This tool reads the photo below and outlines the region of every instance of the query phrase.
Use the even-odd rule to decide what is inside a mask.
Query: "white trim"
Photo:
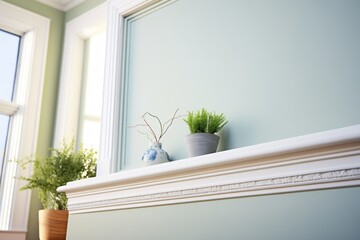
[[[85,1],[86,0],[35,0],[37,1],[49,6],[50,6],[62,11],[67,11],[75,7]]]
[[[0,100],[0,114],[2,114],[10,116],[17,112],[18,108],[19,110],[19,105],[15,103],[11,102],[3,101],[5,100]]]
[[[1,25],[11,30],[12,29],[22,33],[22,43],[20,57],[20,68],[18,71],[13,101],[20,106],[17,113],[11,118],[7,149],[5,159],[21,159],[27,156],[33,155],[36,151],[42,98],[42,94],[46,62],[47,51],[50,23],[49,19],[18,7],[2,1],[0,1],[0,19]],[[5,162],[3,179],[0,191],[0,196],[3,196],[0,206],[1,217],[0,220],[0,226],[6,230],[18,231],[23,232],[27,231],[27,224],[29,211],[30,197],[30,191],[18,191],[24,183],[15,179],[15,177],[20,175],[25,177],[30,175],[30,169],[24,170],[14,162]],[[8,218],[11,222],[6,222]]]
[[[360,186],[360,124],[355,126],[302,136],[201,156],[143,168],[120,172],[104,176],[69,183],[57,190],[67,193],[68,198],[68,207],[70,214],[109,210],[124,209],[138,207],[232,198],[265,194],[356,186]]]
[[[26,232],[12,231],[1,231],[0,229],[0,239],[3,240],[22,240],[26,239]]]
[[[121,115],[124,111],[125,104],[123,103],[126,102],[124,84],[122,80],[122,72],[123,38],[124,18],[133,13],[141,10],[152,4],[159,2],[159,0],[108,0],[108,17],[107,40],[107,45],[105,69],[105,74],[103,106],[101,130],[101,135],[97,173],[98,176],[106,175],[117,171],[119,155],[118,150],[120,149],[119,144],[121,144],[122,134],[121,130],[123,125],[123,120]]]
[[[58,146],[62,141],[64,139],[69,139],[76,138],[79,111],[80,107],[81,85],[83,66],[84,45],[87,39],[105,29],[106,29],[106,4],[104,3],[95,8],[90,11],[67,23],[65,34],[64,49],[63,53],[61,74],[59,92],[56,123],[54,138],[54,146]]]

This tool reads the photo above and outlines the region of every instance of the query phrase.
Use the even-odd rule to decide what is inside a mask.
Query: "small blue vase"
[[[168,162],[170,161],[168,153],[162,149],[162,143],[158,142],[152,142],[154,143],[150,143],[149,147],[144,154],[143,153],[142,159],[146,165],[151,165]]]

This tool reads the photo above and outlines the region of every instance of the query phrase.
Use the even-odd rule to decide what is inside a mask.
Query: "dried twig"
[[[155,115],[148,112],[145,112],[141,118],[143,119],[144,123],[145,124],[139,124],[132,126],[128,126],[132,128],[139,127],[148,127],[149,131],[148,133],[139,131],[138,132],[147,136],[148,139],[153,140],[156,142],[160,142],[161,139],[166,133],[169,129],[172,124],[173,124],[174,120],[182,116],[176,116],[176,115],[179,110],[179,108],[178,108],[173,115],[171,119],[168,120],[164,123],[162,123],[160,119]],[[151,126],[146,118],[147,115],[156,119],[158,123],[160,128],[160,133],[158,137],[156,133],[154,130]],[[150,138],[149,133],[154,138],[152,139]]]

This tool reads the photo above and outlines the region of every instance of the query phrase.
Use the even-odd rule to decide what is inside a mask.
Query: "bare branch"
[[[138,125],[128,126],[130,128],[142,127],[146,127],[149,125],[143,124],[136,124]]]
[[[152,139],[150,138],[148,133],[146,132],[142,132],[138,130],[139,133],[147,136],[148,140],[152,141]]]
[[[172,118],[165,122],[163,125],[165,127],[166,124],[170,122],[170,124],[166,127],[164,132],[161,131],[161,133],[159,137],[159,142],[160,140],[165,134],[168,130],[171,125],[172,125],[177,113],[179,109],[178,107],[174,114]]]
[[[142,134],[147,136],[148,139],[152,141],[152,140],[149,135],[150,132],[156,143],[157,142],[161,141],[160,140],[165,134],[173,123],[174,120],[183,116],[176,116],[176,115],[179,110],[179,108],[178,108],[173,115],[171,119],[170,119],[164,123],[162,123],[160,119],[155,115],[152,114],[148,112],[145,112],[141,118],[143,119],[144,123],[145,124],[137,124],[133,126],[129,126],[130,128],[141,127],[148,127],[149,129],[149,133],[139,131],[138,132]],[[146,120],[147,115],[151,117],[155,118],[159,125],[160,129],[160,134],[158,138],[154,130],[149,123],[147,119]]]
[[[158,142],[158,140],[156,136],[156,134],[152,128],[147,121],[146,122],[145,115],[147,113],[145,113],[142,118],[143,118],[143,120],[145,123],[149,128],[156,142]]]
[[[163,131],[163,126],[160,119],[155,115],[152,114],[148,112],[147,112],[143,115],[143,119],[145,119],[145,115],[147,114],[154,118],[158,121],[160,128],[160,136],[161,136],[161,134]],[[159,139],[156,138],[156,137],[155,135],[156,140],[157,143],[160,139],[162,137],[159,137]]]

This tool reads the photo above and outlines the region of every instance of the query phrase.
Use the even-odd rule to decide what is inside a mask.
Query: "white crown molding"
[[[333,171],[288,176],[284,177],[264,179],[256,181],[240,182],[202,187],[176,190],[174,191],[151,193],[125,197],[114,198],[87,202],[82,202],[69,205],[70,211],[83,212],[111,210],[139,207],[160,205],[210,200],[221,199],[268,194],[284,192],[290,192],[328,188],[333,187],[342,187],[345,185],[338,182],[348,181],[347,186],[355,186],[360,184],[360,168],[354,168],[352,169],[341,169]],[[316,185],[321,183],[321,187],[315,187],[310,185]],[[333,184],[334,180],[339,184]]]
[[[87,212],[122,209],[199,201],[234,198],[248,196],[322,189],[356,186],[360,186],[360,125],[318,133],[261,144],[162,164],[113,174],[69,183],[57,190],[67,193],[68,199],[68,207],[71,214]]]
[[[67,11],[85,1],[86,0],[35,0],[37,1],[62,11]]]

